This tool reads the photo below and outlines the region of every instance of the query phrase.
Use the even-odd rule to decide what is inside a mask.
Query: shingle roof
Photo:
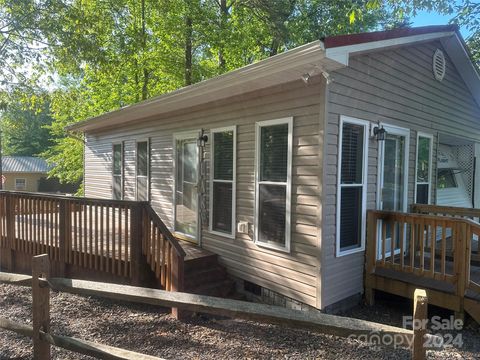
[[[50,167],[45,160],[37,157],[25,156],[2,156],[2,173],[47,173]]]

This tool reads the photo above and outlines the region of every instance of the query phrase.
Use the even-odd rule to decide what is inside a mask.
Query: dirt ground
[[[52,292],[51,297],[51,319],[52,329],[56,333],[111,345],[168,359],[361,359],[410,359],[408,350],[387,348],[374,348],[366,343],[356,340],[347,339],[248,321],[221,319],[198,315],[181,323],[170,317],[168,309]],[[361,318],[398,326],[402,326],[402,314],[411,314],[411,304],[404,300],[390,298],[378,299],[376,307],[357,306],[342,315]],[[22,287],[0,284],[0,315],[24,323],[31,323],[31,289]],[[439,352],[428,351],[428,356],[432,359],[469,359],[480,358],[480,330],[477,324],[469,322],[463,331],[453,334],[462,336],[463,344],[460,348],[449,348]],[[32,359],[32,344],[31,340],[0,329],[0,359]],[[56,348],[52,348],[53,359],[89,359],[91,358]],[[449,312],[442,313],[439,309],[431,308],[429,313],[449,317]]]

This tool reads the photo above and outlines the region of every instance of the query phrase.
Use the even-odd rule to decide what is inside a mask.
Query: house
[[[358,299],[364,291],[367,211],[373,209],[405,213],[413,203],[437,204],[445,189],[462,186],[463,205],[480,208],[480,177],[474,171],[480,167],[480,77],[470,59],[464,42],[456,27],[448,25],[401,29],[360,34],[328,37],[206,81],[72,125],[68,130],[85,133],[85,196],[99,198],[149,201],[159,216],[176,236],[217,254],[230,275],[240,281],[248,290],[287,305],[311,307],[328,311]],[[374,251],[387,256],[407,227],[389,228],[385,225]],[[442,151],[455,159],[449,168],[443,165]],[[406,246],[401,242],[395,245],[395,255]]]
[[[2,156],[2,174],[4,178],[3,185],[3,190],[11,190],[32,192],[36,192],[40,191],[39,185],[42,180],[46,179],[49,166],[45,160],[37,157],[29,156]]]

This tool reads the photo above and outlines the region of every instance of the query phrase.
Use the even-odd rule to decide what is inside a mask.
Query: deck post
[[[421,289],[416,289],[414,293],[413,325],[414,337],[413,341],[412,358],[414,360],[422,360],[426,359],[425,336],[427,332],[428,306],[428,298],[425,290]]]
[[[461,222],[457,224],[457,236],[453,241],[455,242],[454,247],[454,266],[456,277],[456,294],[459,299],[459,309],[455,313],[455,318],[464,321],[464,299],[466,288],[466,267],[465,262],[468,257],[466,253],[467,251],[467,241],[469,241],[468,236],[468,224],[465,222]]]
[[[184,259],[174,251],[172,251],[172,286],[171,291],[179,292],[183,292],[184,288]],[[187,315],[186,312],[174,307],[172,310],[172,315],[178,320],[184,319]]]
[[[136,286],[140,286],[144,285],[145,280],[146,259],[143,253],[143,248],[144,224],[145,220],[143,204],[139,203],[132,207],[130,230],[131,228],[131,247],[130,251],[131,257],[130,261],[131,263],[131,277],[132,285]]]
[[[369,211],[367,215],[367,233],[366,240],[367,238],[366,251],[365,278],[365,300],[368,305],[373,306],[375,301],[375,292],[373,284],[374,280],[373,274],[375,270],[376,251],[377,231],[377,219],[373,211]]]
[[[33,326],[33,335],[34,359],[45,360],[49,360],[51,357],[51,347],[49,343],[40,339],[40,331],[47,333],[49,332],[50,322],[50,291],[49,286],[41,285],[38,279],[42,277],[48,279],[50,276],[50,262],[47,254],[34,256],[32,260],[32,304]]]
[[[15,230],[15,208],[14,203],[12,197],[8,194],[4,194],[5,198],[5,206],[4,210],[6,227],[6,267],[8,271],[13,272],[15,268],[14,259],[14,252]]]

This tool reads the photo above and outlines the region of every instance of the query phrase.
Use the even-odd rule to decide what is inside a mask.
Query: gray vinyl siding
[[[410,129],[408,204],[412,204],[414,197],[416,150],[417,131],[434,134],[434,164],[439,133],[449,134],[480,143],[480,110],[454,66],[447,57],[446,75],[442,83],[435,80],[432,71],[432,56],[436,48],[442,48],[438,41],[414,46],[404,47],[351,57],[348,67],[332,73],[333,82],[329,85],[326,146],[324,216],[322,251],[322,306],[327,306],[350,296],[363,292],[364,251],[337,258],[335,253],[336,235],[336,206],[338,147],[338,127],[340,115],[345,115],[369,121],[373,124],[379,122]],[[367,208],[372,209],[376,208],[377,192],[377,181],[378,143],[371,139],[369,143]],[[436,183],[436,169],[434,165],[433,172],[432,183]],[[432,202],[435,202],[435,191],[432,191]]]
[[[214,128],[237,125],[237,170],[236,213],[237,221],[254,222],[254,186],[255,122],[293,116],[292,221],[291,252],[287,253],[263,248],[255,244],[251,236],[238,233],[235,239],[209,234],[206,222],[202,234],[202,244],[204,248],[220,255],[220,260],[231,274],[250,281],[310,305],[320,307],[319,259],[321,196],[321,185],[323,158],[322,147],[324,120],[324,83],[318,75],[308,87],[301,80],[229,99],[181,111],[131,126],[86,134],[87,141],[86,146],[85,188],[86,196],[111,198],[111,144],[123,140],[125,147],[125,199],[135,198],[135,139],[149,138],[151,145],[151,204],[168,227],[173,228],[173,201],[174,179],[173,135],[178,132],[203,129],[207,131]],[[206,156],[208,169],[209,146],[207,142]]]

